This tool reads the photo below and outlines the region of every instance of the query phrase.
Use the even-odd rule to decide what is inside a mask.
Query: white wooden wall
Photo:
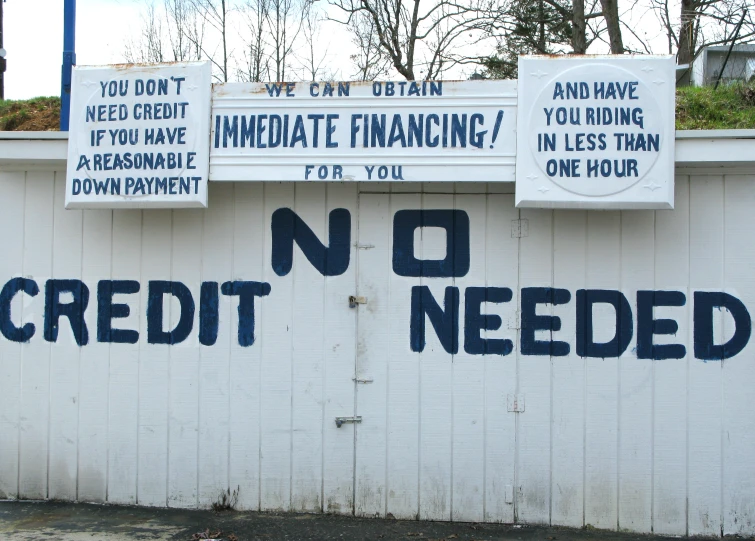
[[[678,176],[675,211],[558,211],[514,209],[510,185],[211,184],[209,210],[141,211],[64,211],[64,173],[30,171],[0,173],[0,222],[6,247],[0,260],[0,284],[15,276],[33,277],[42,289],[47,278],[82,278],[92,294],[86,315],[91,343],[77,348],[65,317],[56,344],[42,339],[43,295],[15,297],[13,321],[33,321],[38,331],[27,345],[0,339],[0,497],[57,499],[180,507],[209,507],[223,491],[239,489],[238,509],[318,511],[439,520],[543,523],[673,534],[755,534],[755,344],[725,362],[703,362],[692,357],[692,295],[695,290],[728,291],[755,311],[755,175]],[[631,345],[620,359],[522,356],[519,352],[517,305],[521,286],[620,289],[632,303],[639,289],[672,289],[686,292],[687,306],[673,309],[680,332],[655,341],[685,343],[689,354],[683,360],[638,360]],[[189,339],[175,346],[146,344],[146,282],[157,279],[181,280],[190,288],[198,305],[200,282],[242,279],[270,282],[272,294],[256,300],[256,343],[242,348],[236,340],[236,299],[220,295],[220,334],[215,346],[199,346],[197,322]],[[501,314],[503,327],[486,335],[514,340],[514,353],[504,357],[446,353],[428,323],[426,350],[413,354],[409,347],[410,288],[424,284],[441,300],[445,286],[456,285],[461,291],[470,286],[509,286],[515,295],[511,303],[484,305],[487,312]],[[395,275],[391,268],[392,218],[397,209],[458,208],[470,214],[471,270],[462,278],[408,278]],[[271,268],[270,214],[289,206],[327,243],[328,211],[346,207],[352,215],[351,264],[343,275],[323,278],[296,248],[292,272],[281,278]],[[140,330],[141,340],[133,345],[96,342],[96,281],[111,278],[140,280],[142,292],[130,299],[131,315],[117,326]],[[553,338],[574,343],[574,298],[569,305],[551,307],[564,326]],[[430,236],[418,248],[427,257],[439,257],[437,238]],[[528,236],[511,238],[511,221],[527,219]],[[335,416],[362,415],[362,424],[335,427]],[[508,412],[507,397],[524,396],[525,412]],[[349,309],[348,295],[366,295],[368,304]],[[169,313],[175,323],[177,303]]]

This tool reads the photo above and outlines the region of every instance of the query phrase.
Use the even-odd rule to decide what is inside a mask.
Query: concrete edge
[[[675,167],[751,167],[755,170],[755,129],[750,130],[701,130],[697,131],[683,130],[675,132]],[[68,149],[68,132],[0,132],[0,168],[6,169],[10,167],[17,168],[60,167],[66,164]]]

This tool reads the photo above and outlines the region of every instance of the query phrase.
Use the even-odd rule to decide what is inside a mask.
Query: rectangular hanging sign
[[[73,74],[66,189],[66,208],[163,208],[206,207],[209,157],[211,81],[211,67],[209,62],[129,65],[98,67],[75,67]]]
[[[266,83],[228,83],[214,86],[213,95],[210,176],[215,181],[513,181],[516,149],[516,81],[404,82]]]
[[[516,202],[518,207],[629,209],[671,209],[674,203],[675,79],[674,57],[670,56],[613,55],[592,57],[578,56],[548,57],[528,56],[519,58]]]

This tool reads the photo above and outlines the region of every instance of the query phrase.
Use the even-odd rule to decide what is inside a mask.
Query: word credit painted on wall
[[[74,71],[67,168],[66,208],[112,208],[116,207],[151,208],[206,207],[209,160],[209,139],[211,67],[209,62],[97,67],[76,67]]]
[[[513,181],[516,146],[516,85],[514,81],[406,82],[382,82],[228,83],[214,86],[213,96],[210,174],[215,181]]]
[[[516,176],[516,205],[521,207],[578,208],[626,208],[673,209],[674,179],[674,113],[675,99],[674,60],[672,56],[548,57],[526,56],[519,59],[519,79],[518,150]]]

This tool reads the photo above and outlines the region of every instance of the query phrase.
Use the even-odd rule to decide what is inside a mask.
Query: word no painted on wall
[[[66,208],[90,208],[113,207],[152,208],[206,207],[209,166],[209,121],[211,68],[209,62],[111,67],[78,67],[74,69],[67,170]]]

